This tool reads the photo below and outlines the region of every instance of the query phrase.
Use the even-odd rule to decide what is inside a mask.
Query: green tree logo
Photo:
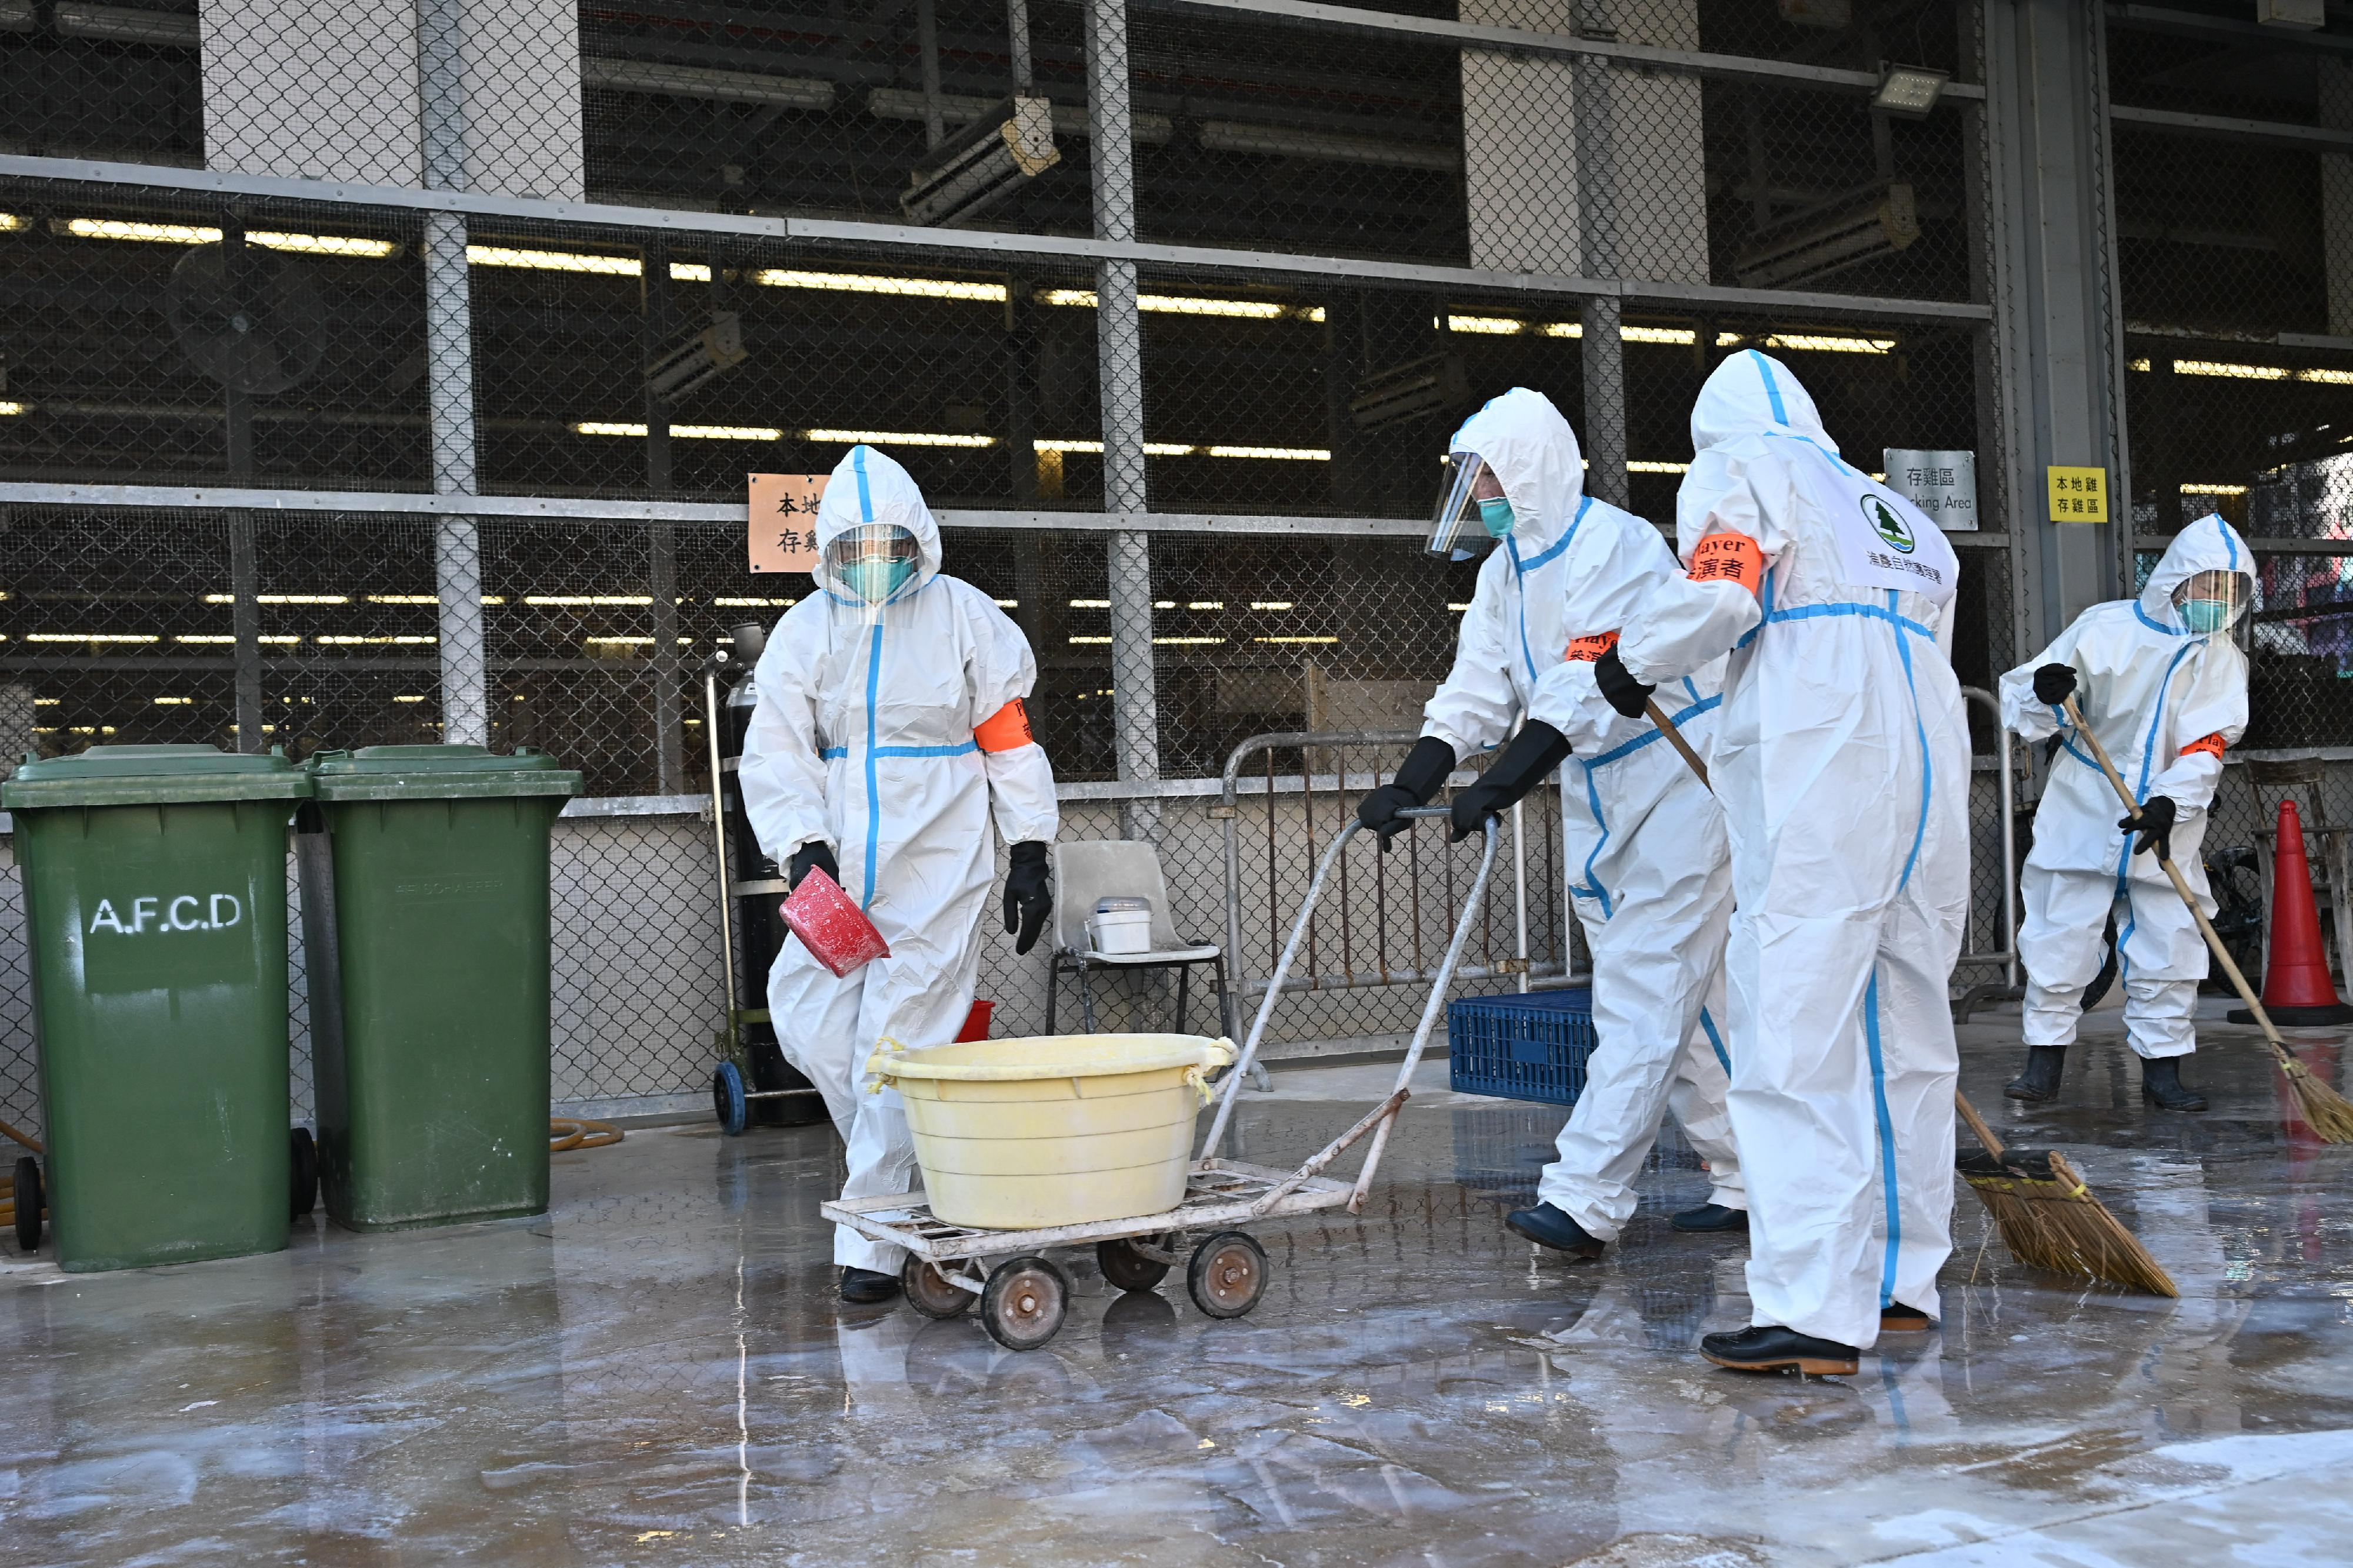
[[[1891,548],[1906,554],[1913,552],[1916,543],[1912,528],[1880,497],[1867,494],[1861,499],[1863,514],[1878,536]]]

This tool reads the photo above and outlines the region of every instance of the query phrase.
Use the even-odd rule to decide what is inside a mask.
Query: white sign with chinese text
[[[1979,530],[1974,452],[1885,448],[1883,456],[1886,486],[1912,502],[1943,531],[1975,531]]]

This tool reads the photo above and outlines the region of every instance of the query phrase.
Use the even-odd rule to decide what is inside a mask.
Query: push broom
[[[2176,863],[2160,851],[2158,860],[2192,916],[2203,938],[2263,1032],[2275,1062],[2295,1092],[2305,1121],[2324,1142],[2335,1144],[2353,1142],[2353,1103],[2317,1078],[2291,1053],[2251,986],[2219,937]],[[2140,808],[2094,733],[2083,718],[2073,693],[2064,700],[2063,709],[2078,737],[2089,745],[2092,754],[2128,814],[2137,815]]]
[[[1983,1146],[1984,1153],[1965,1155],[1957,1162],[1957,1172],[1979,1197],[2012,1257],[2027,1267],[2100,1279],[2154,1295],[2177,1298],[2179,1290],[2161,1266],[2099,1200],[2063,1156],[2054,1151],[2009,1151],[1964,1096],[1955,1090],[1956,1110]],[[1712,788],[1704,763],[1656,703],[1647,703],[1647,715],[1702,782]]]

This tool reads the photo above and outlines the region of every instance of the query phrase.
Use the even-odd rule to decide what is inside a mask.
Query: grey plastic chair
[[[1066,973],[1077,976],[1086,1032],[1097,1032],[1092,975],[1096,970],[1176,969],[1178,976],[1175,1030],[1184,1033],[1188,1008],[1190,967],[1203,963],[1211,965],[1219,1008],[1220,1033],[1231,1038],[1233,1030],[1223,951],[1219,945],[1186,942],[1176,933],[1169,915],[1169,897],[1156,849],[1150,844],[1122,840],[1084,840],[1054,844],[1055,945],[1050,978],[1047,1032],[1055,1033],[1060,981]],[[1106,897],[1145,898],[1152,911],[1150,951],[1137,954],[1108,954],[1092,951],[1086,924],[1099,900]]]

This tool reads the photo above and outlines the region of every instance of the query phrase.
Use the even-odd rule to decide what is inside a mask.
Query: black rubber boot
[[[1738,1331],[1704,1335],[1700,1342],[1703,1356],[1716,1364],[1736,1370],[1760,1372],[1792,1370],[1816,1375],[1851,1375],[1857,1371],[1860,1352],[1855,1347],[1807,1336],[1785,1326],[1752,1326]]]
[[[894,1275],[845,1266],[840,1272],[839,1288],[840,1298],[845,1301],[859,1304],[873,1304],[889,1300],[901,1294],[901,1280]]]
[[[2057,1098],[2064,1063],[2065,1047],[2030,1047],[2028,1060],[2023,1070],[2005,1086],[2003,1092],[2007,1097],[2025,1101],[2042,1102]]]
[[[1728,1232],[1747,1232],[1749,1226],[1747,1211],[1711,1203],[1674,1214],[1670,1222],[1675,1230],[1690,1233]]]
[[[1506,1215],[1506,1226],[1516,1234],[1537,1244],[1588,1260],[1599,1257],[1606,1244],[1589,1235],[1569,1215],[1546,1202],[1530,1209],[1514,1211]]]
[[[2179,1057],[2144,1059],[2142,1090],[2145,1099],[2163,1110],[2188,1112],[2204,1111],[2208,1107],[2208,1099],[2184,1084],[2179,1079]]]

